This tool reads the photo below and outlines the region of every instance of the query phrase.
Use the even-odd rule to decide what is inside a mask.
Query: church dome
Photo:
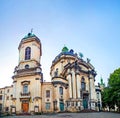
[[[22,40],[23,41],[27,40],[31,38],[32,38],[36,39],[39,43],[40,41],[40,40],[36,35],[31,32],[32,33],[29,33],[26,35],[25,36]]]
[[[64,46],[62,50],[62,52],[68,52],[69,49],[65,46]]]
[[[40,40],[36,35],[31,32],[29,33],[28,34],[24,36],[24,39],[23,37],[19,45],[18,50],[20,47],[24,42],[36,40],[41,46],[41,41]]]
[[[26,41],[30,39],[34,39],[38,42],[40,43],[41,42],[39,38],[34,34],[31,32],[26,35],[24,37],[21,41],[22,42]]]
[[[23,39],[31,38],[32,37],[36,37],[35,34],[31,33],[28,33]]]
[[[73,58],[77,56],[75,52],[74,54],[74,50],[72,49],[69,50],[65,45],[62,49],[63,50],[59,53],[61,54],[58,54],[52,62],[53,64],[57,62],[61,57],[65,56],[69,56],[73,57]]]

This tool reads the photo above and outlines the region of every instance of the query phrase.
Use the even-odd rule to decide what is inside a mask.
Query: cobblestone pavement
[[[98,112],[94,113],[63,113],[53,114],[39,115],[24,116],[7,116],[3,118],[120,118],[120,114],[115,113],[103,112]]]

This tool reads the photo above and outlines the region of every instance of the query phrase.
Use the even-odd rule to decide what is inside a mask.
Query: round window
[[[29,65],[25,65],[25,69],[28,69],[29,67]]]

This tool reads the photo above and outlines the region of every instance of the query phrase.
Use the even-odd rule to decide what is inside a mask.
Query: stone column
[[[34,91],[34,97],[40,97],[40,88],[41,90],[40,85],[40,78],[35,78],[36,82],[35,88]]]
[[[12,82],[14,83],[13,86],[13,98],[16,98],[16,81]]]
[[[80,77],[79,73],[76,73],[76,78],[77,82],[76,80],[77,84],[77,98],[80,98],[80,83],[81,85],[80,81]]]
[[[95,103],[91,103],[95,100],[96,96],[95,87],[94,78],[91,74],[89,80],[90,78],[90,107],[91,109],[95,109]],[[91,102],[91,100],[92,100],[92,101]]]
[[[40,87],[39,82],[40,82],[39,78],[35,81],[37,81],[37,94],[38,92],[37,96],[40,97]]]
[[[92,78],[91,81],[91,95],[92,93],[91,99],[96,99],[96,98],[95,85],[94,78]]]
[[[71,83],[72,85],[71,81],[72,77],[71,79],[71,74],[70,72],[67,76],[67,79],[69,83],[69,97],[72,98],[72,88]]]
[[[90,75],[89,78],[89,107],[91,110],[91,94],[92,96],[91,89],[91,79],[92,79]]]
[[[60,73],[62,73],[64,67],[63,66],[63,61],[61,61],[60,64]]]
[[[73,87],[72,90],[73,94],[73,98],[76,98],[76,82],[75,73],[76,72],[72,71],[72,83]]]

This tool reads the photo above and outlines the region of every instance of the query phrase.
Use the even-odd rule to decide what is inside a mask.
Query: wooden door
[[[29,104],[27,103],[22,103],[22,108],[23,112],[28,112],[29,106]]]

